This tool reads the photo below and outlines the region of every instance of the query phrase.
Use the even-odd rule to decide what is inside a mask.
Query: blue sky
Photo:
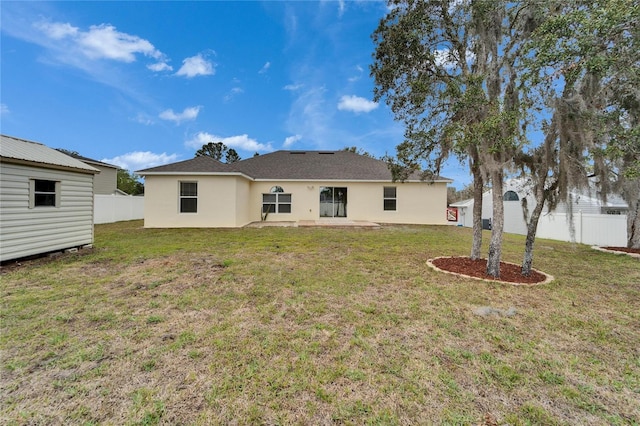
[[[245,158],[281,149],[332,150],[354,145],[377,156],[395,153],[395,146],[403,140],[403,130],[384,103],[373,103],[373,82],[368,73],[374,47],[370,36],[388,9],[383,1],[260,2],[1,2],[1,116],[2,133],[70,150],[132,170],[188,159],[205,143],[222,141]],[[456,188],[471,181],[465,167],[452,160],[441,174],[454,179]]]

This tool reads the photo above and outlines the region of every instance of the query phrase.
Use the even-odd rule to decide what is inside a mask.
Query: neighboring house
[[[138,171],[145,179],[145,227],[239,227],[262,220],[273,221],[343,220],[417,224],[447,224],[446,215],[447,184],[453,181],[440,177],[425,182],[416,175],[404,182],[393,182],[386,162],[346,151],[278,151],[229,164],[224,164],[209,157],[197,157],[193,159]]]
[[[43,253],[93,244],[93,184],[94,176],[99,170],[67,155],[39,143],[2,135],[0,149],[0,262]]]
[[[99,174],[95,176],[94,183],[94,194],[97,195],[129,195],[123,191],[122,191],[117,188],[117,172],[120,167],[99,161],[76,154],[68,154],[68,155],[85,163],[99,170]]]
[[[616,241],[615,245],[626,245],[626,228],[622,217],[628,210],[628,206],[620,196],[615,194],[608,195],[606,202],[601,201],[594,184],[592,190],[572,191],[570,195],[571,203],[561,202],[551,213],[545,205],[538,227],[538,236],[569,241],[588,242],[588,237],[581,238],[582,230],[572,237],[569,227],[580,228],[589,226],[602,228],[603,235],[596,235],[596,229],[584,230],[594,233],[593,240],[587,243],[593,244],[603,244],[609,239]],[[526,235],[527,227],[524,217],[522,203],[525,198],[529,217],[536,204],[530,185],[520,179],[513,179],[505,182],[503,195],[504,211],[504,232]],[[473,212],[474,200],[470,199],[449,205],[458,209],[458,226],[473,227]],[[483,194],[482,220],[484,229],[490,229],[493,211],[492,192],[490,189]],[[594,225],[583,223],[582,217],[588,217]],[[569,210],[575,217],[570,226]],[[606,244],[614,245],[613,241]],[[613,227],[604,229],[607,225]]]

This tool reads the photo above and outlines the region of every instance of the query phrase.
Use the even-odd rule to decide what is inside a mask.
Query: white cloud
[[[120,62],[131,63],[136,61],[136,55],[140,54],[154,59],[158,62],[147,67],[158,72],[172,69],[167,63],[166,55],[155,48],[151,42],[138,36],[120,32],[113,25],[107,24],[94,25],[90,26],[88,31],[84,31],[68,23],[41,21],[34,24],[35,28],[39,30],[49,41],[56,41],[49,46],[60,53],[60,58],[68,63],[77,64],[79,55],[92,60],[111,60]]]
[[[303,86],[303,84],[299,84],[290,84],[283,87],[284,90],[291,91],[296,91],[302,88]]]
[[[263,74],[267,72],[271,66],[271,64],[270,62],[266,62],[259,72],[261,74]]]
[[[173,67],[169,65],[165,62],[157,62],[159,63],[152,64],[147,66],[147,68],[151,70],[156,72],[167,71],[172,71]]]
[[[109,24],[91,25],[88,31],[82,31],[68,23],[52,22],[40,22],[34,25],[48,37],[55,40],[69,39],[85,56],[91,59],[109,59],[128,63],[136,61],[136,54],[141,54],[158,60],[165,56],[152,45],[149,41],[137,36],[117,31],[115,27]]]
[[[102,24],[98,26],[91,26],[88,32],[81,33],[78,41],[83,50],[88,57],[96,59],[103,58],[126,62],[131,62],[135,61],[135,53],[141,53],[150,57],[157,59],[163,55],[153,47],[150,42],[137,36],[119,32],[113,26]]]
[[[198,106],[185,108],[182,113],[175,113],[172,109],[168,109],[160,113],[159,116],[162,120],[173,121],[177,124],[179,124],[183,121],[188,121],[195,120],[197,117],[201,108],[200,106]]]
[[[358,113],[363,112],[370,112],[378,107],[378,103],[371,101],[361,97],[355,96],[346,96],[342,96],[338,104],[338,109],[343,110],[350,111]]]
[[[165,153],[159,154],[148,151],[135,151],[111,158],[107,158],[100,160],[100,161],[118,166],[125,170],[134,171],[157,166],[166,164],[177,161],[179,155],[175,154],[167,154]]]
[[[359,65],[355,67],[357,73],[358,74],[348,78],[349,83],[350,82],[355,82],[361,79],[362,75],[363,75],[364,69],[360,66]]]
[[[3,115],[11,113],[7,105],[3,103],[1,104],[0,105],[0,115]]]
[[[198,55],[184,59],[182,67],[177,71],[176,75],[180,76],[184,76],[190,78],[201,75],[211,75],[215,74],[215,64],[203,57],[202,54],[198,54]]]
[[[43,22],[36,24],[36,28],[39,28],[43,32],[49,37],[57,40],[62,39],[68,36],[75,36],[80,30],[76,27],[75,27],[68,23],[58,23]]]
[[[185,142],[186,147],[194,149],[200,149],[204,145],[210,142],[221,142],[225,145],[230,148],[238,149],[251,152],[260,151],[264,152],[274,150],[270,144],[263,144],[249,137],[245,134],[241,135],[227,137],[223,137],[204,132],[199,132],[190,139]]]
[[[345,9],[345,1],[343,0],[339,0],[338,3],[339,10],[338,15],[341,18],[343,16]]]
[[[144,125],[150,125],[154,124],[154,122],[152,118],[145,114],[141,113],[140,113],[135,117],[130,120]]]
[[[224,100],[226,102],[231,101],[237,95],[244,93],[244,91],[242,88],[238,87],[233,87],[227,95],[225,95]]]
[[[292,134],[297,134],[304,135],[305,141],[321,149],[325,148],[333,141],[342,139],[340,132],[333,119],[335,108],[329,107],[325,98],[327,90],[324,86],[316,86],[296,93],[296,98],[292,103],[286,125],[287,130]]]
[[[289,147],[297,142],[302,139],[302,135],[301,135],[295,134],[297,135],[290,136],[286,138],[283,144],[284,149],[285,148],[289,148]]]

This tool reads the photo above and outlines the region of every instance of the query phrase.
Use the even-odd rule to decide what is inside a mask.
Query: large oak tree
[[[378,100],[384,98],[397,119],[406,125],[405,139],[398,147],[398,161],[409,170],[423,167],[437,174],[443,161],[452,153],[467,162],[473,176],[474,196],[472,258],[479,258],[482,235],[481,220],[482,190],[487,179],[491,183],[493,195],[493,224],[487,264],[487,274],[499,277],[504,215],[502,196],[504,173],[513,166],[513,159],[526,141],[524,134],[528,102],[516,72],[521,59],[523,43],[539,23],[534,2],[513,3],[499,0],[446,1],[391,0],[390,11],[381,21],[373,36],[375,44],[374,61],[370,69],[375,80],[374,98]]]

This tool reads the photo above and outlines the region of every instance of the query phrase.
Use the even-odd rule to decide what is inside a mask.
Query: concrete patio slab
[[[381,226],[376,223],[365,221],[342,220],[334,219],[327,219],[323,220],[304,220],[296,222],[292,221],[275,221],[253,222],[245,226],[248,227],[255,228],[272,227],[349,227],[372,228],[378,228]]]

